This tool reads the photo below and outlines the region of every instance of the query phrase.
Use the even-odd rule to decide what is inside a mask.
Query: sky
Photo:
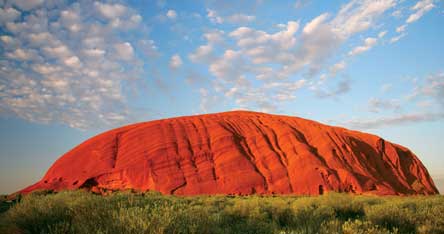
[[[256,0],[218,1],[214,0],[196,1],[143,0],[113,1],[23,0],[0,0],[0,193],[12,193],[39,180],[57,158],[85,140],[103,131],[131,123],[170,117],[244,109],[263,112],[296,116],[315,120],[323,123],[372,133],[409,148],[416,154],[428,169],[440,190],[444,192],[444,50],[444,2],[437,0],[294,0],[284,1]]]

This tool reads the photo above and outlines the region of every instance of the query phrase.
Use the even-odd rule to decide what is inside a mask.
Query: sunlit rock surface
[[[396,195],[417,194],[434,194],[439,193],[425,167],[411,151],[404,147],[387,141],[377,136],[347,129],[329,126],[301,118],[242,111],[174,118],[134,124],[109,131],[87,140],[58,159],[52,166],[41,181],[21,191],[25,193],[38,189],[58,190],[84,188],[98,192],[131,189],[144,191],[153,190],[168,194],[188,195],[203,194],[303,194],[317,195],[330,191],[346,192],[360,194]]]

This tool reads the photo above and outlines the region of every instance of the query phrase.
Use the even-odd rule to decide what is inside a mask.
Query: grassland
[[[241,233],[312,234],[316,233],[325,234],[335,233],[354,234],[384,234],[395,233],[406,234],[410,233],[435,234],[444,233],[444,196],[390,197],[356,196],[332,193],[316,197],[290,196],[206,196],[186,197],[166,196],[155,193],[140,193],[120,192],[105,196],[101,196],[82,191],[72,191],[50,194],[41,192],[28,195],[11,205],[2,198],[2,208],[0,215],[0,233],[77,233],[81,234],[106,233],[112,234],[149,233],[194,233],[198,234],[213,233]]]

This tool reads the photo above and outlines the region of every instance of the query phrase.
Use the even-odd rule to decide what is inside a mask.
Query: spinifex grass
[[[321,233],[369,234],[384,233],[426,233],[435,234],[444,233],[444,196],[389,197],[357,196],[333,193],[318,197],[286,196],[200,196],[188,197],[166,196],[156,193],[131,193],[119,192],[104,196],[96,195],[82,191],[72,191],[53,194],[37,193],[25,196],[17,203],[0,215],[0,233],[117,233],[194,233],[198,234],[213,233],[280,233],[306,234]]]

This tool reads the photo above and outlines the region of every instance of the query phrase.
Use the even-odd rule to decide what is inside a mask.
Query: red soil
[[[438,194],[437,190],[425,167],[411,151],[404,147],[386,141],[378,136],[326,125],[300,118],[242,111],[166,119],[130,125],[109,131],[87,140],[58,159],[48,171],[42,180],[19,192],[27,193],[37,189],[59,190],[85,188],[95,191],[134,189],[143,191],[154,190],[167,194],[191,195],[200,194],[320,194],[330,191],[347,192],[361,194],[396,195],[419,194]]]

